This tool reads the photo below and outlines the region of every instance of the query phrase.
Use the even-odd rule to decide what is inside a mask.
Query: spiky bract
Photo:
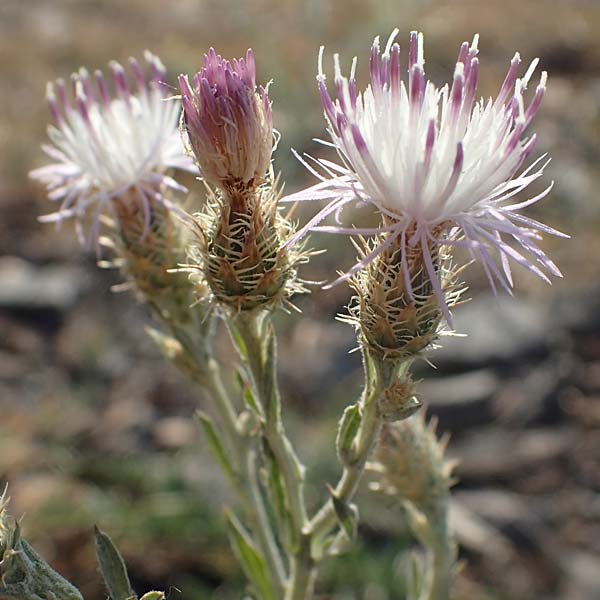
[[[237,311],[244,311],[276,305],[286,301],[292,294],[306,291],[296,273],[297,266],[308,259],[301,247],[288,248],[285,243],[292,233],[292,224],[277,211],[279,195],[276,185],[268,183],[255,190],[240,188],[233,198],[218,191],[210,194],[205,210],[195,216],[197,244],[191,244],[188,269],[193,273],[200,273],[210,289],[214,300]]]
[[[370,469],[375,475],[376,482],[372,487],[390,496],[396,496],[412,503],[415,508],[426,515],[433,515],[438,510],[440,501],[444,501],[448,496],[450,487],[455,483],[452,475],[453,463],[445,459],[444,452],[448,441],[445,436],[439,441],[436,435],[436,424],[435,419],[426,424],[422,412],[408,419],[383,425],[381,434]]]
[[[424,265],[421,246],[412,248],[386,239],[389,234],[383,234],[357,245],[362,260],[383,244],[387,244],[385,250],[379,253],[375,259],[366,262],[365,267],[354,275],[350,282],[356,293],[350,308],[349,320],[360,332],[361,341],[373,352],[385,358],[394,359],[405,358],[419,354],[434,342],[440,334],[443,314],[428,272]],[[431,244],[430,250],[436,275],[441,283],[447,305],[452,307],[459,300],[462,290],[457,284],[458,270],[453,266],[451,257],[444,246]],[[405,284],[410,280],[410,290]]]
[[[171,272],[185,259],[185,249],[189,236],[188,229],[169,210],[159,203],[152,203],[147,215],[140,199],[133,190],[130,195],[122,201],[115,202],[114,206],[117,217],[109,230],[110,242],[116,257],[116,263],[143,300],[149,303],[161,319],[182,326],[189,322],[191,317],[190,307],[194,302],[198,293],[184,272]]]

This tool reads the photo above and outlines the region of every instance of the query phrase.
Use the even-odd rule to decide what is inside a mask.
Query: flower
[[[95,87],[86,69],[82,68],[72,75],[74,98],[70,99],[65,82],[61,79],[47,85],[47,97],[54,124],[49,126],[48,134],[52,144],[44,145],[43,150],[55,162],[31,172],[30,176],[46,184],[50,200],[62,202],[59,210],[39,219],[44,222],[59,222],[72,217],[77,219],[78,233],[83,240],[81,219],[92,210],[92,229],[90,238],[93,242],[98,236],[100,214],[106,209],[111,210],[113,201],[127,202],[136,197],[141,202],[148,227],[151,216],[151,203],[156,202],[172,209],[164,194],[166,189],[188,191],[167,174],[170,168],[196,172],[193,162],[186,154],[178,129],[179,104],[175,99],[167,97],[166,72],[159,58],[146,51],[145,58],[151,73],[148,80],[141,65],[132,57],[129,62],[136,88],[132,90],[122,66],[116,62],[109,63],[116,96],[112,97],[106,81],[100,70],[95,73]]]
[[[400,45],[394,42],[397,28],[390,36],[382,54],[378,37],[374,39],[370,60],[371,83],[363,93],[358,92],[355,79],[356,57],[353,62],[349,79],[342,75],[338,54],[334,55],[336,100],[331,99],[323,69],[323,46],[320,51],[317,80],[331,139],[342,160],[342,165],[323,159],[312,159],[327,175],[322,175],[301,158],[304,163],[321,181],[308,189],[287,197],[282,201],[329,200],[326,204],[289,243],[293,242],[310,230],[355,235],[385,234],[377,246],[334,283],[347,279],[395,243],[400,247],[408,297],[412,296],[411,278],[406,263],[414,249],[421,249],[422,260],[438,301],[449,324],[451,319],[432,251],[437,246],[465,246],[473,258],[480,261],[494,290],[497,282],[509,292],[513,284],[508,258],[525,267],[548,282],[547,273],[560,277],[560,271],[537,245],[542,233],[565,235],[519,212],[549,194],[552,184],[539,194],[527,200],[515,201],[514,196],[540,177],[547,163],[542,156],[517,175],[534,148],[535,136],[523,137],[540,106],[546,86],[547,75],[544,71],[531,101],[525,106],[524,93],[539,60],[534,60],[523,77],[518,78],[519,54],[515,54],[496,100],[475,100],[478,72],[478,37],[461,45],[452,83],[439,89],[424,77],[423,34],[411,33],[408,55],[408,83],[401,80]],[[338,218],[343,208],[351,202],[371,204],[381,213],[382,225],[375,229],[342,227]],[[324,226],[318,224],[330,214],[335,214],[338,225]],[[501,269],[496,263],[492,250],[499,254]],[[508,245],[509,238],[519,249]]]
[[[289,249],[284,242],[293,234],[292,224],[277,210],[281,190],[271,168],[271,156],[274,150],[274,135],[271,106],[266,87],[256,86],[256,67],[252,50],[247,51],[245,58],[229,61],[221,57],[212,47],[204,57],[203,65],[190,84],[187,75],[178,76],[183,108],[183,120],[191,148],[209,191],[203,210],[194,215],[196,239],[188,246],[189,264],[183,266],[193,279],[211,290],[211,299],[222,308],[235,312],[272,309],[285,302],[295,293],[306,291],[297,276],[297,266],[308,259],[301,246]]]
[[[212,47],[204,57],[204,65],[194,77],[192,87],[186,75],[179,75],[179,84],[182,97],[184,121],[191,146],[204,179],[222,189],[254,188],[263,183],[270,164],[273,147],[273,129],[271,107],[267,91],[263,86],[256,87],[256,68],[252,50],[248,50],[244,59],[230,61],[223,59]]]

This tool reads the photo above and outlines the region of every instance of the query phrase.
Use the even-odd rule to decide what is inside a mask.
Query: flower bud
[[[421,401],[415,396],[415,384],[407,373],[403,378],[391,383],[389,386],[384,389],[377,401],[378,413],[381,418],[387,422],[392,422],[402,420],[407,418],[416,412],[422,405]]]
[[[389,495],[410,501],[417,510],[428,516],[436,514],[440,503],[447,500],[450,488],[454,481],[451,475],[454,464],[444,459],[444,453],[447,443],[447,438],[437,439],[434,421],[426,425],[422,414],[394,423],[384,424],[379,441],[374,454],[374,461],[370,466],[370,470],[375,473],[377,481],[373,487]]]
[[[273,144],[273,128],[270,102],[265,88],[256,86],[256,68],[252,51],[248,50],[244,59],[229,61],[224,59],[211,48],[204,58],[204,64],[191,83],[185,75],[180,75],[179,80],[183,106],[183,119],[190,145],[202,174],[207,182],[225,191],[237,191],[257,187],[262,183],[269,168]]]

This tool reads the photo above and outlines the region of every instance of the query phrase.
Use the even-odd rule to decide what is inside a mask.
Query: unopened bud
[[[180,74],[179,81],[183,106],[183,119],[191,147],[202,175],[207,182],[225,191],[254,188],[262,184],[269,169],[273,144],[273,128],[270,102],[266,88],[256,86],[256,68],[252,50],[248,50],[245,58],[229,61],[224,59],[211,48],[204,58],[204,64],[191,83],[186,76]]]
[[[415,395],[415,384],[407,373],[403,378],[394,382],[384,389],[378,400],[378,412],[380,416],[384,421],[391,422],[402,420],[407,418],[416,412],[423,405]]]
[[[411,418],[384,425],[374,455],[374,462],[369,466],[376,477],[376,488],[391,496],[410,501],[416,509],[426,515],[436,514],[440,503],[447,500],[450,488],[454,481],[451,474],[454,465],[443,456],[448,439],[438,440],[435,431],[435,421],[426,426],[422,415],[416,415]]]

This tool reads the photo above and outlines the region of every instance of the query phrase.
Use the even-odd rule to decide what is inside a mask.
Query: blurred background
[[[449,80],[460,42],[480,32],[481,95],[496,94],[513,52],[520,50],[525,64],[538,55],[549,74],[549,88],[537,120],[538,154],[549,152],[553,158],[537,194],[552,178],[557,182],[550,196],[527,213],[571,234],[572,240],[547,239],[544,246],[566,275],[550,287],[518,271],[515,298],[492,297],[477,266],[466,272],[474,300],[456,309],[456,328],[470,337],[449,340],[430,357],[437,368],[420,364],[421,395],[442,431],[452,433],[449,454],[459,460],[453,510],[464,565],[457,582],[457,597],[466,600],[590,600],[600,598],[600,221],[598,157],[600,126],[600,3],[596,0],[395,0],[173,0],[169,2],[134,0],[0,0],[0,481],[9,481],[13,514],[22,516],[26,538],[89,599],[104,597],[93,554],[92,526],[96,523],[111,534],[124,553],[137,591],[165,589],[173,600],[234,599],[242,596],[243,579],[227,545],[221,507],[231,499],[190,416],[204,399],[161,358],[144,331],[149,313],[128,294],[113,294],[109,288],[120,281],[118,273],[97,269],[94,256],[80,248],[70,224],[59,231],[35,220],[51,209],[43,191],[28,180],[27,171],[46,162],[39,148],[49,118],[44,98],[46,80],[67,76],[82,64],[92,70],[150,49],[162,58],[174,83],[177,73],[194,73],[209,45],[227,57],[241,56],[250,45],[255,51],[260,82],[271,80],[276,126],[283,136],[274,160],[292,192],[313,181],[289,150],[323,153],[311,140],[325,132],[315,81],[317,47],[340,52],[346,65],[358,54],[360,80],[366,82],[368,50],[374,36],[400,27],[399,41],[405,45],[410,29],[424,30],[428,76],[439,84]],[[324,498],[324,482],[336,480],[333,437],[337,414],[359,393],[361,373],[352,329],[334,319],[350,299],[347,286],[298,299],[304,314],[280,317],[281,379],[285,389],[287,421],[302,459],[313,468],[309,491],[312,503]],[[411,543],[399,508],[382,504],[362,486],[360,541],[351,553],[325,566],[317,588],[322,600],[402,600],[403,553]],[[330,279],[337,268],[350,267],[355,254],[347,241],[314,236],[312,245],[329,249],[301,273],[308,279]]]

